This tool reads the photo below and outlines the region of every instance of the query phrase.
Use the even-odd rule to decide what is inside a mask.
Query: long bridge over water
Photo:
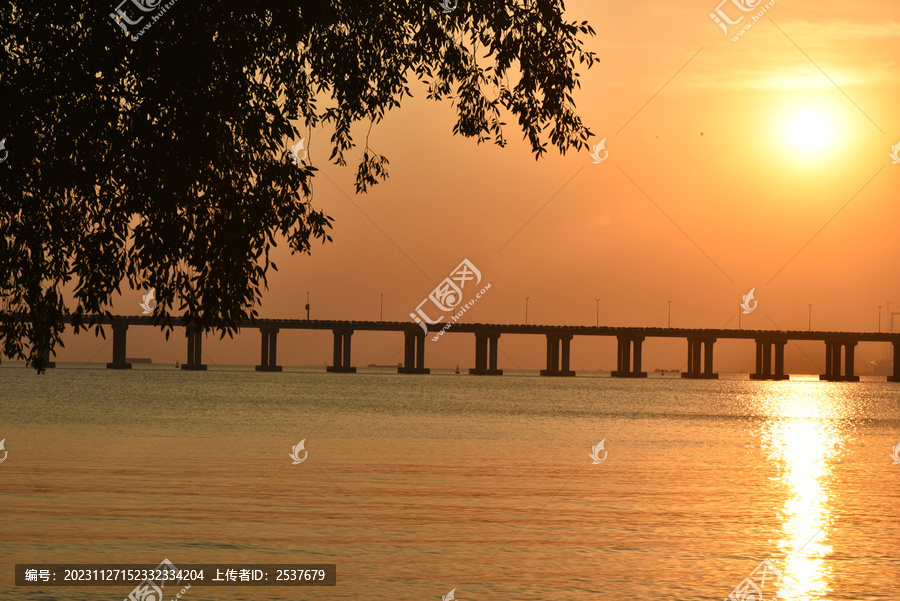
[[[684,338],[687,343],[687,370],[681,374],[683,378],[713,379],[719,376],[714,370],[714,343],[721,339],[744,339],[756,341],[756,368],[750,379],[767,380],[784,380],[790,378],[784,371],[784,348],[789,340],[814,340],[824,342],[826,372],[819,379],[831,381],[858,381],[860,377],[854,374],[854,348],[861,341],[891,342],[893,346],[893,370],[887,381],[900,382],[900,334],[890,333],[668,328],[649,327],[561,326],[510,324],[454,323],[445,333],[475,334],[475,367],[468,372],[475,375],[503,375],[497,364],[499,340],[502,334],[545,336],[547,341],[546,368],[540,371],[542,376],[563,377],[576,375],[570,368],[571,342],[575,336],[599,336],[616,337],[618,344],[617,367],[611,377],[640,378],[648,376],[642,369],[642,344],[648,338]],[[257,319],[240,329],[258,329],[261,337],[261,356],[255,370],[277,372],[283,370],[277,361],[277,338],[280,330],[331,330],[334,336],[333,361],[326,369],[330,372],[355,373],[351,353],[352,334],[357,331],[386,331],[402,333],[404,337],[404,360],[397,372],[408,374],[427,374],[431,371],[425,366],[426,331],[414,322],[277,319]],[[111,369],[130,369],[126,353],[128,328],[134,326],[158,327],[151,316],[82,316],[83,323],[94,325],[110,325],[113,332],[112,361],[106,365]],[[205,370],[201,355],[204,333],[186,327],[187,359],[181,368],[186,370]],[[425,324],[430,335],[445,330],[446,323]],[[184,322],[176,318],[172,324],[184,327]]]

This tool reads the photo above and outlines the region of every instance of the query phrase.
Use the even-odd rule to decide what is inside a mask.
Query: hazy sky
[[[335,217],[334,244],[314,247],[312,256],[290,255],[282,245],[274,257],[281,271],[272,274],[260,313],[263,317],[305,317],[306,291],[310,291],[313,319],[378,319],[380,294],[384,293],[384,319],[409,320],[409,313],[465,257],[474,263],[493,287],[466,315],[466,321],[521,323],[529,299],[529,323],[593,325],[598,297],[601,325],[665,326],[670,299],[673,327],[736,327],[741,295],[755,287],[758,309],[742,318],[743,328],[806,329],[810,302],[813,329],[875,331],[880,306],[891,300],[900,311],[898,208],[896,200],[900,171],[887,154],[900,139],[898,44],[900,40],[900,7],[896,3],[780,0],[735,43],[730,39],[759,9],[743,13],[729,0],[721,9],[733,19],[746,15],[726,36],[710,17],[716,0],[682,0],[678,2],[568,2],[568,20],[588,20],[598,33],[587,45],[601,60],[591,71],[581,70],[582,88],[574,93],[580,115],[610,152],[605,163],[593,164],[588,151],[536,160],[514,125],[508,125],[506,149],[451,135],[455,118],[451,104],[426,101],[423,86],[371,132],[369,146],[390,158],[389,179],[364,196],[353,194],[355,168],[328,165],[330,129],[304,132],[310,160],[321,171],[314,184],[314,203]],[[279,337],[280,364],[325,364],[331,357],[331,333],[290,332]],[[161,362],[184,361],[186,344],[180,334],[167,344],[162,334],[144,327],[130,329],[128,356],[150,356]],[[401,361],[402,334],[354,334],[353,365]],[[543,368],[545,341],[539,336],[503,336],[500,368]],[[473,366],[473,336],[449,334],[425,347],[427,366]],[[208,341],[204,348],[210,363],[258,363],[259,334],[251,329],[236,340]],[[615,340],[575,338],[573,369],[608,369],[615,366]],[[687,352],[684,340],[650,340],[645,343],[645,369],[682,367]],[[112,347],[90,335],[68,336],[58,360],[109,360]],[[753,370],[752,341],[717,343],[716,370]],[[786,369],[817,374],[824,366],[824,344],[789,344]],[[130,292],[113,308],[116,313],[139,314],[140,292]],[[882,354],[882,344],[861,344],[857,366]]]

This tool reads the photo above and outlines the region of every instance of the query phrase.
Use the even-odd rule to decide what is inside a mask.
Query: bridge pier
[[[112,362],[106,364],[108,369],[131,369],[132,365],[126,361],[126,335],[128,328],[128,324],[112,324],[113,336],[113,353]]]
[[[473,375],[502,375],[503,371],[497,368],[497,358],[499,333],[475,333],[476,348],[475,357],[475,368],[469,369],[469,373]]]
[[[784,348],[787,342],[787,339],[756,339],[756,372],[750,375],[750,379],[759,380],[789,380],[789,375],[784,375]],[[773,354],[773,345],[774,347],[774,370],[772,364]]]
[[[610,373],[612,377],[629,378],[647,378],[647,373],[642,371],[642,343],[646,337],[643,336],[617,336],[618,349],[617,354],[617,370]]]
[[[854,348],[858,342],[850,340],[831,340],[825,339],[826,351],[826,373],[820,376],[820,380],[833,381],[859,381],[859,376],[854,375]],[[845,362],[843,375],[841,372],[841,364],[842,346]]]
[[[260,365],[255,366],[255,371],[274,372],[281,372],[283,368],[277,364],[277,335],[279,332],[279,328],[264,328],[260,327],[261,341],[261,358]]]
[[[540,371],[540,376],[563,377],[575,377],[575,372],[570,369],[570,346],[573,335],[547,334],[547,358],[546,369]]]
[[[351,338],[354,330],[345,330],[333,329],[334,339],[333,364],[326,367],[326,371],[340,373],[356,373],[356,368],[351,366]]]
[[[893,364],[892,375],[887,377],[887,381],[894,382],[900,382],[900,340],[896,340],[892,343],[893,357]]]
[[[686,372],[682,372],[681,377],[693,379],[718,379],[718,374],[713,372],[713,346],[716,339],[714,338],[701,339],[695,338],[688,338],[688,367]],[[702,347],[703,360],[701,364],[701,345]]]
[[[181,365],[181,370],[189,370],[198,371],[207,370],[207,365],[202,363],[202,347],[203,331],[195,331],[190,328],[186,328],[187,346],[187,361]]]
[[[429,374],[431,370],[424,367],[425,333],[406,331],[404,333],[405,340],[404,357],[404,363],[402,367],[398,367],[398,373],[409,374]]]

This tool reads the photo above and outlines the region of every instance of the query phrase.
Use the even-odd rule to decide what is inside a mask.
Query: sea
[[[0,599],[44,601],[119,600],[512,600],[609,601],[708,600],[897,600],[900,593],[900,385],[869,376],[856,383],[821,382],[817,376],[796,376],[781,382],[751,381],[743,374],[722,374],[719,380],[683,380],[674,373],[637,380],[610,378],[608,373],[581,373],[575,378],[549,378],[525,371],[485,377],[434,369],[430,375],[401,375],[384,368],[361,368],[357,374],[326,374],[322,368],[287,368],[281,373],[261,373],[244,366],[215,366],[204,372],[181,371],[170,366],[138,365],[127,371],[106,370],[102,364],[62,364],[40,376],[22,365],[0,365],[0,552]],[[334,564],[336,579],[333,586],[266,586],[250,582],[185,587],[170,583],[154,593],[133,591],[134,585],[58,586],[58,581],[15,584],[16,564],[158,564],[165,559],[176,567],[200,564]]]

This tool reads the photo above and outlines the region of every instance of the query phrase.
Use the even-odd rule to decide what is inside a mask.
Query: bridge
[[[750,379],[765,380],[784,380],[790,378],[784,371],[784,348],[790,340],[814,340],[824,342],[826,372],[819,379],[830,381],[858,381],[860,377],[854,374],[854,348],[861,341],[891,342],[893,346],[893,370],[887,381],[900,382],[900,334],[886,333],[803,331],[590,326],[560,326],[509,324],[453,323],[445,333],[475,334],[475,367],[468,372],[475,375],[503,375],[497,364],[499,338],[504,334],[513,334],[545,336],[547,341],[546,368],[540,371],[541,376],[572,377],[576,373],[570,369],[571,343],[575,336],[614,336],[618,341],[617,366],[611,377],[642,378],[648,376],[642,369],[642,344],[648,338],[684,338],[687,343],[687,370],[681,374],[683,378],[716,379],[713,358],[714,343],[721,339],[744,339],[756,341],[756,368]],[[333,360],[327,372],[356,373],[351,354],[352,334],[357,331],[386,331],[402,333],[404,337],[404,360],[397,372],[407,374],[427,374],[431,371],[425,366],[425,336],[439,333],[447,327],[445,323],[426,324],[428,335],[420,324],[411,322],[280,319],[257,319],[240,329],[259,329],[261,341],[260,364],[256,366],[256,371],[279,372],[282,368],[277,361],[277,338],[280,330],[332,330],[334,338]],[[93,325],[110,325],[113,332],[112,361],[106,365],[111,369],[131,369],[126,357],[127,330],[132,326],[158,327],[153,316],[82,316],[82,323]],[[185,328],[187,343],[187,360],[181,367],[185,370],[205,370],[201,355],[204,332],[189,329],[180,318],[172,318],[173,325]],[[66,323],[72,323],[72,316],[67,316]]]

